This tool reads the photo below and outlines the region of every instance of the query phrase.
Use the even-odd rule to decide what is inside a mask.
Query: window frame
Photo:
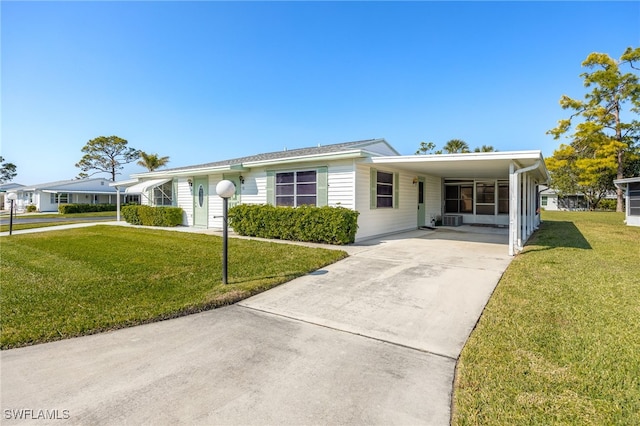
[[[317,206],[319,197],[318,184],[318,170],[314,169],[303,169],[305,170],[276,171],[274,175],[274,205],[280,207],[297,207],[305,205]],[[279,182],[279,177],[283,177],[288,174],[292,178],[290,182]],[[302,188],[311,188],[313,185],[313,193],[299,192]],[[279,188],[290,188],[292,193],[279,193]],[[304,176],[313,174],[313,180],[300,179]],[[313,198],[314,202],[300,202],[304,199],[309,199]],[[280,202],[285,199],[291,199],[291,204]]]
[[[52,192],[50,200],[51,204],[69,204],[70,202],[70,194],[68,193],[64,193],[62,192],[58,193]]]
[[[371,168],[370,171],[370,209],[395,209],[399,208],[399,173]],[[389,202],[381,203],[382,200],[390,200],[391,205],[385,205]],[[384,194],[380,194],[380,189],[385,188]],[[386,179],[382,180],[380,178],[386,176]]]
[[[173,206],[173,188],[173,183],[171,180],[160,185],[158,185],[152,188],[152,206]]]

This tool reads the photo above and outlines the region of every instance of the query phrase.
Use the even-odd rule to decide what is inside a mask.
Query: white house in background
[[[542,209],[550,211],[567,210],[571,211],[578,210],[585,210],[589,207],[587,201],[583,194],[577,194],[560,196],[557,191],[552,188],[544,186],[540,193],[540,204]]]
[[[113,182],[103,178],[94,178],[92,179],[70,180],[46,183],[36,185],[22,186],[7,190],[7,193],[16,193],[17,197],[16,202],[17,211],[24,211],[28,205],[35,205],[37,210],[41,212],[57,212],[60,204],[117,204],[117,190],[108,184]],[[5,199],[5,209],[9,208],[9,201]],[[119,201],[125,202],[124,198]]]
[[[0,206],[4,209],[5,209],[5,205],[8,206],[10,205],[10,202],[5,197],[7,191],[10,190],[16,189],[22,187],[24,187],[24,185],[16,183],[5,183],[0,185]],[[8,211],[9,207],[6,207]]]
[[[618,180],[614,180],[614,183],[617,187],[622,188],[625,193],[626,208],[625,213],[625,221],[628,226],[640,226],[640,177],[634,177]]]
[[[382,138],[275,152],[198,165],[132,175],[132,179],[110,184],[127,194],[141,194],[141,204],[180,206],[184,211],[183,225],[215,229],[222,227],[222,201],[215,193],[216,184],[225,178],[236,183],[236,195],[230,199],[230,206],[240,203],[297,206],[305,204],[320,206],[340,206],[359,211],[357,241],[381,235],[415,229],[441,218],[445,225],[478,224],[510,227],[509,252],[514,255],[540,223],[537,201],[538,185],[548,181],[548,173],[540,151],[532,151],[402,156]]]

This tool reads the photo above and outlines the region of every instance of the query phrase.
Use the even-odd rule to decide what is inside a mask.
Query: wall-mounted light
[[[188,184],[191,189],[193,186],[193,182],[191,178],[187,179]]]
[[[418,183],[418,177],[414,177],[412,182],[414,186],[415,185]]]
[[[244,184],[245,182],[245,178],[241,175],[240,174],[239,179],[241,184]]]

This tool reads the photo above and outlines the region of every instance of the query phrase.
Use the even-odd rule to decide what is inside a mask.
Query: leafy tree
[[[578,194],[583,194],[590,209],[595,209],[600,201],[608,191],[614,189],[613,181],[615,176],[615,158],[607,150],[602,150],[601,141],[594,140],[590,145],[578,147],[574,144],[568,145],[562,144],[559,149],[555,150],[553,156],[545,159],[546,164],[551,176],[550,185],[562,196]]]
[[[623,74],[621,67],[626,66],[633,70],[637,69],[633,63],[640,60],[640,49],[628,47],[618,61],[603,53],[591,53],[581,65],[590,71],[581,74],[585,87],[592,89],[584,96],[584,100],[579,100],[563,95],[560,100],[560,104],[563,109],[569,109],[575,111],[570,117],[559,121],[557,127],[548,131],[556,140],[562,135],[570,132],[571,144],[576,154],[572,161],[580,161],[582,168],[575,165],[576,173],[584,172],[588,174],[600,172],[602,176],[608,176],[610,170],[618,180],[624,177],[625,166],[630,161],[634,161],[634,157],[637,152],[636,144],[640,136],[640,122],[634,118],[625,122],[622,117],[625,105],[630,104],[629,112],[636,115],[640,112],[640,82],[638,76],[631,71]],[[616,211],[623,211],[623,192],[617,188],[617,202]],[[586,182],[591,178],[578,176],[577,181]],[[580,122],[574,125],[577,118],[582,118]]]
[[[474,152],[494,152],[496,151],[493,146],[489,145],[483,145],[480,147],[476,147],[474,150]]]
[[[4,183],[10,181],[17,175],[17,170],[16,172],[17,167],[13,163],[9,163],[5,162],[3,157],[0,155],[0,183]]]
[[[459,139],[451,139],[444,145],[443,150],[447,153],[470,153],[468,144],[464,141]]]
[[[148,169],[150,172],[155,170],[166,165],[169,161],[169,156],[160,157],[156,154],[147,154],[146,152],[140,151],[140,159],[137,164]]]
[[[417,155],[426,155],[433,154],[436,147],[436,145],[432,142],[421,142],[420,145],[419,149],[414,153]]]
[[[134,161],[140,156],[139,151],[128,146],[128,141],[116,136],[105,137],[101,136],[87,142],[81,151],[86,154],[82,158],[75,166],[79,168],[83,171],[79,176],[87,177],[99,173],[110,173],[112,181],[115,181],[116,175],[120,173],[116,172],[122,169],[124,164],[130,163]],[[86,173],[92,171],[94,172],[89,174]]]

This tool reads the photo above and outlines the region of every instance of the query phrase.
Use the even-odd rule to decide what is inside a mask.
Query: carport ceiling
[[[429,155],[374,157],[371,160],[373,164],[382,166],[384,165],[416,173],[446,178],[509,179],[509,167],[512,160],[517,165],[516,169],[534,165],[540,159],[541,163],[537,170],[538,178],[543,182],[547,180],[548,174],[540,151],[519,151],[515,152],[479,153]]]

